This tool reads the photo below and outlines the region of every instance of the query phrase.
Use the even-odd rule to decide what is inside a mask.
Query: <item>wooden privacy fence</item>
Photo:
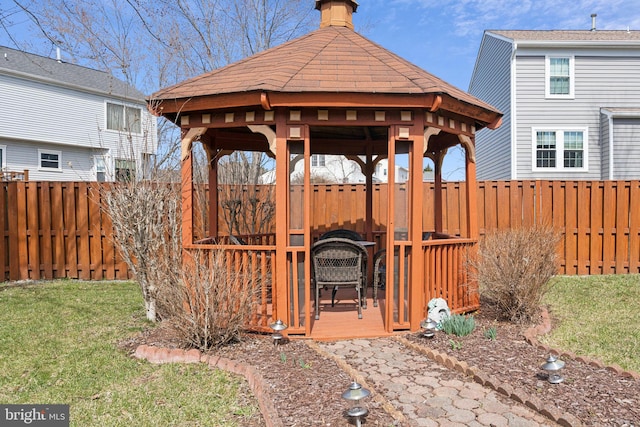
[[[0,182],[0,230],[2,238],[0,242],[0,256],[3,280],[13,280],[67,278],[89,280],[129,278],[127,266],[120,257],[111,238],[112,234],[111,222],[101,209],[100,186],[105,184],[81,182],[44,182],[29,181],[25,182]]]
[[[548,223],[561,232],[563,237],[558,249],[561,261],[559,274],[617,274],[640,273],[640,181],[483,181],[478,183],[478,219],[481,235],[491,230]],[[109,218],[101,209],[100,186],[106,184],[79,182],[26,182],[0,182],[0,266],[3,280],[67,278],[90,279],[128,279],[129,273],[112,240],[112,227]],[[318,232],[343,226],[364,233],[365,189],[363,184],[314,185],[312,200],[312,229]],[[443,186],[443,233],[465,237],[465,182],[449,182]],[[374,185],[373,204],[374,239],[384,234],[388,216],[382,202],[387,198],[387,185]],[[424,183],[425,216],[422,221],[424,230],[433,230],[433,183]],[[404,187],[398,186],[395,191],[402,192]],[[404,212],[398,210],[396,217]]]
[[[485,181],[479,183],[478,200],[478,220],[483,234],[492,229],[503,229],[536,224],[550,225],[563,234],[558,249],[561,264],[559,274],[583,275],[640,273],[640,180],[628,181]]]

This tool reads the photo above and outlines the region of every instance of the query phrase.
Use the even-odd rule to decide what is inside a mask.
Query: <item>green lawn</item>
[[[553,286],[543,301],[550,306],[552,316],[560,322],[549,335],[541,337],[541,341],[551,346],[571,351],[577,354],[596,358],[607,364],[617,364],[628,370],[640,372],[640,275],[614,275],[579,277],[557,277],[553,279]]]
[[[156,365],[134,359],[117,349],[117,342],[149,326],[144,319],[143,305],[138,286],[134,283],[57,281],[18,287],[0,286],[0,403],[70,404],[71,426],[183,426],[240,425],[238,414],[250,416],[259,410],[256,406],[242,407],[237,404],[239,387],[246,387],[243,379],[209,368],[205,364],[185,365],[178,364]]]

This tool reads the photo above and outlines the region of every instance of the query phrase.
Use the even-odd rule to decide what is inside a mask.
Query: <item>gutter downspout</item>
[[[516,105],[516,63],[515,61],[518,44],[514,41],[512,45],[512,51],[510,61],[511,62],[510,67],[510,111],[511,119],[510,128],[511,138],[510,136],[511,144],[511,180],[518,180],[517,161],[517,157],[518,153],[517,148],[517,135],[516,131],[517,129],[516,124],[517,120]]]
[[[606,109],[601,109],[601,112],[604,113],[607,118],[608,124],[608,142],[609,160],[609,164],[608,179],[613,181],[614,169],[613,171],[614,165],[614,160],[613,155],[614,157],[613,136],[614,138],[613,131],[613,113]]]

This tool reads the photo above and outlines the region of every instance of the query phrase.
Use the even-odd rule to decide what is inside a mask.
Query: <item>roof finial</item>
[[[316,9],[321,11],[321,17],[320,28],[331,26],[340,26],[352,29],[354,28],[352,18],[352,14],[356,11],[358,4],[356,0],[316,0]]]

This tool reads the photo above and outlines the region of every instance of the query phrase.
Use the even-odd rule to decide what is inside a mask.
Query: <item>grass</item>
[[[242,415],[251,416],[258,411],[257,406],[238,405],[239,392],[244,380],[202,364],[186,365],[177,364],[155,365],[132,358],[117,348],[117,342],[147,328],[139,287],[131,282],[94,282],[56,281],[19,287],[0,286],[0,402],[7,404],[70,404],[71,426],[179,426],[238,425]]]
[[[539,338],[546,344],[582,355],[596,358],[606,364],[617,364],[625,369],[640,372],[640,315],[640,275],[614,275],[579,277],[555,277],[550,291],[544,296],[544,303],[549,305],[553,317],[560,321],[550,334]]]

